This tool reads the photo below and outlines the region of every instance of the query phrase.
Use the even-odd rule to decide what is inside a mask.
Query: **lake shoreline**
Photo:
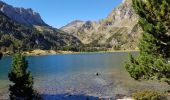
[[[59,51],[51,50],[44,50],[34,49],[36,50],[29,51],[25,51],[22,53],[26,56],[41,56],[50,55],[65,54],[84,54],[99,53],[110,53],[125,52],[139,52],[139,50],[118,50],[104,51],[89,52],[79,52],[67,51],[57,50]],[[12,53],[8,51],[7,52],[3,52],[4,57],[5,56],[9,56],[13,54],[14,53]]]

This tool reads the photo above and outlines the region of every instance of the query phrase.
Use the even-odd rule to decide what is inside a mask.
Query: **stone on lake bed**
[[[100,78],[96,78],[93,80],[95,80],[97,84],[103,85],[107,85],[107,83],[104,79]]]
[[[101,75],[97,72],[94,74],[97,76]]]

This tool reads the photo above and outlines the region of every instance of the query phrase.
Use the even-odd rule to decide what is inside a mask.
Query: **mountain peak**
[[[81,27],[82,27],[85,22],[80,20],[75,20],[66,25],[60,28],[60,29],[65,31],[66,32],[70,32],[71,30],[75,30]]]
[[[4,2],[0,0],[0,11],[2,12],[10,18],[17,22],[28,26],[41,25],[47,26],[48,25],[44,22],[39,14],[40,13],[35,12],[30,8],[27,9],[23,8],[14,7],[10,5],[9,5]]]
[[[83,21],[79,20],[76,20],[72,21],[72,22],[67,25],[70,25],[76,24],[85,23]]]
[[[132,3],[132,0],[123,0],[122,3],[123,3],[127,2]]]

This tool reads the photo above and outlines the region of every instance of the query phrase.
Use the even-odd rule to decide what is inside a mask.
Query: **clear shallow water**
[[[144,89],[146,88],[162,90],[168,90],[168,86],[166,84],[157,82],[138,82],[131,79],[127,72],[125,70],[123,66],[128,57],[128,53],[124,53],[118,52],[120,53],[100,53],[78,54],[57,55],[37,56],[31,56],[26,58],[29,62],[29,69],[33,73],[35,84],[35,89],[39,91],[40,93],[45,95],[50,94],[63,94],[67,93],[72,94],[81,94],[104,97],[113,97],[118,94],[122,94],[127,95],[136,90]],[[4,57],[0,62],[0,96],[3,96],[7,91],[8,84],[9,84],[7,76],[8,76],[8,72],[10,68],[11,61],[11,57]],[[95,72],[99,72],[100,76],[95,76]],[[135,56],[138,53],[134,53]]]

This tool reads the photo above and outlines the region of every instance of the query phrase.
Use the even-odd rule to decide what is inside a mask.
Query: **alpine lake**
[[[147,89],[151,89],[155,90],[164,91],[170,90],[169,86],[165,83],[156,81],[136,81],[130,77],[126,70],[124,66],[126,61],[128,61],[128,52],[115,52],[113,53],[91,53],[69,54],[46,55],[44,56],[30,56],[26,57],[29,64],[29,69],[32,73],[34,77],[34,89],[40,93],[46,100],[64,100],[68,98],[71,100],[75,100],[75,98],[82,98],[79,100],[86,100],[87,97],[93,100],[97,100],[96,97],[107,98],[114,98],[117,96],[129,96],[136,91],[144,90]],[[8,79],[8,73],[10,69],[12,61],[12,56],[4,56],[0,62],[0,99],[7,99],[9,94],[8,89],[9,84],[11,84]],[[138,52],[132,52],[133,56],[138,56]]]

